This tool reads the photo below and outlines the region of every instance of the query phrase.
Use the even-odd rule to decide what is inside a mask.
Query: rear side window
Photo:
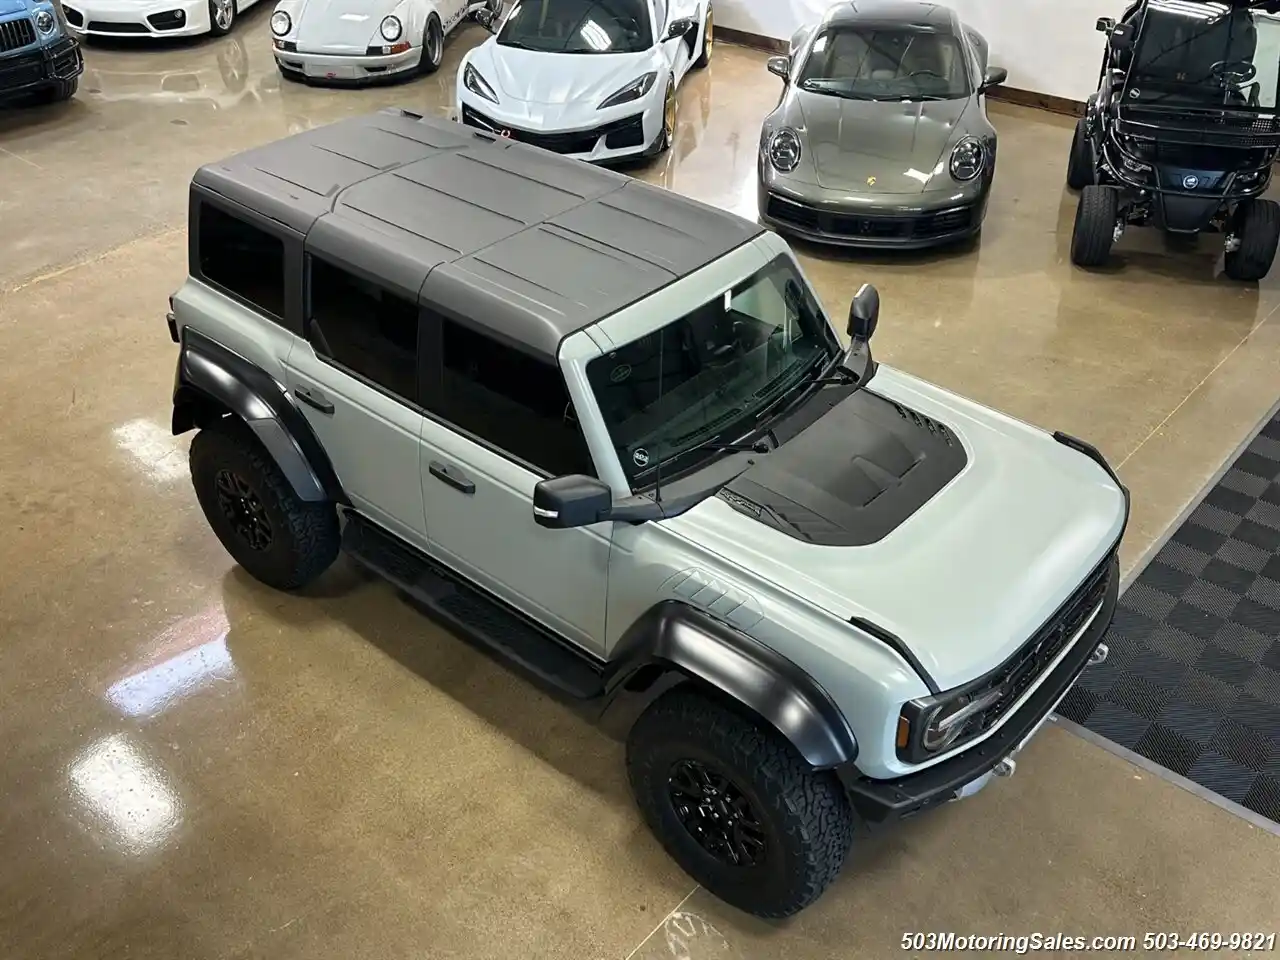
[[[374,284],[316,257],[310,258],[310,317],[307,327],[307,338],[319,354],[403,398],[413,401],[417,398],[417,361],[419,314],[415,304]]]
[[[440,408],[437,412],[448,421],[534,467],[553,476],[580,474],[595,476],[595,470],[559,369],[446,319],[442,325],[443,378]]]
[[[276,319],[284,317],[285,284],[284,275],[284,243],[280,238],[212,205],[202,204],[199,215],[198,239],[199,263],[202,277]]]

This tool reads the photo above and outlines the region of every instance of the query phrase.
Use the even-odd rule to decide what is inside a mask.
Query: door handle
[[[311,390],[305,387],[295,387],[294,392],[297,399],[325,415],[333,415],[335,411],[333,404],[327,401],[322,394]]]
[[[441,481],[467,495],[473,495],[475,491],[475,484],[459,471],[452,467],[437,461],[432,461],[429,466],[430,474]]]

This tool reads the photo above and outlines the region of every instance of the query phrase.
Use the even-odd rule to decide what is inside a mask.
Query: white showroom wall
[[[1096,89],[1103,39],[1095,30],[1095,21],[1102,16],[1119,16],[1128,5],[1126,0],[950,0],[949,4],[970,25],[979,30],[991,43],[993,63],[1009,70],[1008,86],[1039,93],[1082,101]],[[715,0],[717,21],[721,26],[783,41],[804,24],[816,21],[831,4],[830,0]]]

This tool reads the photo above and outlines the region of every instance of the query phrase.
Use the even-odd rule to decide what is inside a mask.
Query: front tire
[[[244,422],[226,417],[200,431],[193,440],[189,456],[190,471],[197,498],[211,528],[233,559],[257,580],[281,590],[295,590],[318,578],[336,559],[341,541],[336,509],[328,502],[304,502],[298,497],[280,469]]]
[[[692,65],[695,69],[703,69],[710,63],[713,52],[714,42],[714,11],[712,5],[708,3],[704,24],[702,45],[697,58]]]
[[[679,689],[659,698],[635,723],[627,742],[627,768],[632,790],[645,821],[674,860],[711,893],[735,907],[759,917],[778,918],[793,915],[817,900],[839,873],[853,838],[853,814],[847,797],[833,773],[813,770],[789,743],[772,728],[696,692]]]
[[[670,149],[674,142],[678,107],[674,77],[669,77],[666,89],[664,93],[662,129],[652,152],[653,156],[660,155]]]
[[[234,26],[237,16],[236,0],[208,0],[210,23],[210,37],[221,37],[230,33]]]
[[[1254,199],[1242,202],[1236,211],[1234,232],[1240,244],[1237,249],[1226,253],[1224,260],[1224,273],[1233,280],[1249,282],[1263,280],[1270,271],[1280,244],[1280,204],[1268,200]]]
[[[1073,231],[1071,246],[1071,259],[1074,264],[1081,267],[1099,267],[1106,263],[1114,243],[1118,214],[1118,197],[1115,189],[1095,184],[1087,184],[1081,191]]]
[[[1082,117],[1077,122],[1070,149],[1067,172],[1067,185],[1070,189],[1078,191],[1088,185],[1096,182],[1096,178],[1091,146],[1087,133],[1085,121]]]
[[[36,96],[37,102],[47,104],[67,101],[75,95],[78,89],[78,76],[65,80],[56,81],[43,89]]]
[[[422,51],[419,68],[423,75],[434,74],[440,68],[443,58],[444,39],[441,24],[437,17],[433,14],[430,18],[425,29],[422,44]]]

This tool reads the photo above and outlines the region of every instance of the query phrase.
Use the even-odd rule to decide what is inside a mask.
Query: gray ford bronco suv
[[[1128,494],[1102,456],[1083,441],[1039,430],[872,361],[879,297],[867,286],[852,299],[846,348],[785,241],[749,221],[615,173],[459,125],[394,109],[317,128],[200,168],[190,189],[190,277],[171,300],[170,335],[180,347],[172,413],[175,435],[198,428],[189,453],[195,493],[214,531],[236,562],[265,584],[289,591],[318,578],[342,551],[395,584],[441,622],[626,740],[628,779],[644,819],[680,866],[723,900],[759,916],[789,916],[814,901],[836,876],[857,834],[973,793],[1003,774],[1088,663],[1101,661],[1118,591],[1117,548],[1128,518]]]

